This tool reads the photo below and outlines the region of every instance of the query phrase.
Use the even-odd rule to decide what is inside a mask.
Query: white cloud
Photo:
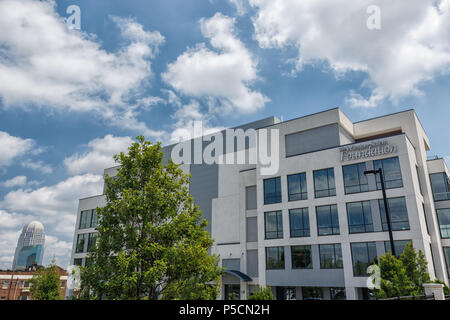
[[[13,178],[3,182],[0,184],[3,185],[5,187],[9,188],[17,186],[23,186],[27,184],[27,177],[25,176],[17,176]]]
[[[102,174],[104,169],[116,165],[113,156],[121,152],[126,152],[133,141],[130,137],[115,137],[111,135],[107,135],[103,138],[98,138],[91,141],[88,144],[89,151],[81,154],[75,154],[65,159],[64,163],[67,169],[71,174],[92,173]]]
[[[178,57],[176,61],[168,65],[168,71],[162,74],[162,78],[176,90],[186,95],[201,98],[217,99],[222,104],[227,104],[241,112],[253,112],[263,107],[269,99],[259,92],[252,90],[250,85],[258,79],[257,72],[257,61],[240,40],[236,37],[234,28],[235,20],[217,12],[212,18],[200,20],[201,30],[204,37],[208,39],[215,51],[208,49],[204,43],[200,44],[188,50]]]
[[[368,100],[352,95],[347,102],[355,106],[370,107],[384,98],[388,98],[395,102],[402,97],[421,94],[420,85],[442,72],[448,72],[450,65],[450,12],[443,10],[444,2],[437,1],[440,10],[430,1],[415,0],[403,1],[380,0],[375,3],[381,8],[381,30],[369,30],[365,24],[370,15],[366,11],[369,5],[375,4],[370,0],[360,1],[356,4],[345,0],[326,1],[304,0],[300,1],[292,0],[249,0],[250,5],[258,12],[254,18],[255,37],[262,48],[281,48],[292,46],[298,47],[297,70],[301,71],[304,65],[324,62],[339,76],[349,71],[359,71],[367,73],[369,80],[366,85],[377,90]]]
[[[3,201],[0,202],[0,206],[12,211],[18,211],[33,214],[39,217],[40,220],[44,220],[45,216],[55,223],[66,218],[65,215],[74,216],[76,213],[77,203],[78,199],[89,196],[100,194],[102,193],[103,180],[101,175],[86,174],[77,176],[71,177],[55,185],[42,187],[35,190],[28,190],[20,189],[12,191],[6,194]]]
[[[91,34],[67,29],[63,19],[55,11],[56,3],[52,0],[43,1],[29,0],[2,0],[0,4],[0,29],[9,31],[0,33],[0,96],[5,106],[27,108],[36,106],[56,110],[67,110],[85,112],[95,111],[100,116],[117,125],[123,125],[136,118],[129,118],[126,112],[130,105],[134,110],[134,117],[140,107],[145,108],[144,89],[152,73],[150,60],[155,56],[160,45],[164,43],[164,37],[158,32],[145,31],[140,24],[133,20],[116,17],[110,17],[118,27],[126,43],[113,53],[106,52]]]
[[[45,240],[44,257],[45,257],[43,262],[45,265],[45,261],[47,261],[47,265],[54,257],[57,265],[66,267],[69,263],[71,252],[72,246],[72,242],[64,241],[55,236],[47,235]]]
[[[0,166],[5,166],[10,165],[13,159],[20,157],[27,153],[31,151],[34,145],[34,141],[30,139],[24,139],[17,137],[12,136],[5,132],[0,131]]]
[[[227,0],[235,7],[238,14],[239,15],[244,15],[246,13],[246,9],[244,4],[244,0]]]
[[[21,227],[25,222],[30,220],[30,217],[22,214],[14,213],[10,213],[4,210],[0,210],[0,227],[3,228],[14,228]]]
[[[11,269],[13,261],[15,249],[17,245],[17,242],[21,232],[21,228],[17,228],[14,231],[3,227],[4,226],[0,225],[0,269]]]
[[[20,163],[23,167],[37,171],[38,171],[45,174],[49,174],[53,172],[53,169],[51,165],[46,164],[41,160],[32,160],[29,159],[25,160]]]

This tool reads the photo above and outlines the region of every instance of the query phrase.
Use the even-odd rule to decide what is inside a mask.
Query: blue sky
[[[354,121],[408,109],[415,109],[431,141],[432,154],[450,158],[450,135],[448,129],[450,90],[450,6],[448,1],[412,1],[394,4],[389,1],[360,1],[357,7],[347,1],[241,0],[169,0],[161,1],[127,0],[72,0],[62,1],[4,0],[0,5],[0,28],[5,31],[0,36],[0,268],[10,268],[17,239],[23,224],[34,219],[44,222],[47,235],[45,263],[55,256],[59,265],[67,266],[70,253],[78,198],[102,192],[102,168],[111,165],[111,155],[127,148],[132,138],[140,134],[166,144],[185,137],[190,120],[202,120],[208,130],[237,125],[273,115],[286,120],[339,106]],[[69,5],[78,5],[81,11],[81,30],[69,30],[64,22]],[[371,4],[379,7],[378,28],[368,27],[367,20],[373,16],[367,9]]]

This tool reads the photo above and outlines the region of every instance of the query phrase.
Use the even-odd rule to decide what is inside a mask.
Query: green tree
[[[127,154],[121,153],[113,157],[120,166],[115,177],[105,176],[106,207],[96,209],[99,221],[97,242],[89,256],[89,265],[81,269],[81,297],[91,299],[216,299],[222,270],[218,265],[218,256],[207,254],[214,240],[205,229],[207,224],[189,192],[189,175],[185,175],[179,167],[170,160],[165,163],[161,143],[153,144],[140,136],[129,148]]]
[[[30,291],[33,299],[40,300],[62,300],[61,285],[59,268],[56,265],[53,259],[51,263],[48,267],[42,267],[38,268],[30,281],[31,285]]]
[[[266,287],[257,286],[254,292],[248,298],[248,300],[274,300],[274,298],[271,287],[268,286]]]
[[[379,257],[377,264],[380,269],[381,280],[380,285],[380,289],[374,289],[376,297],[380,299],[392,297],[405,296],[415,296],[424,294],[423,284],[431,281],[427,269],[427,263],[422,252],[420,250],[416,252],[411,243],[408,243],[403,252],[398,258],[394,256],[389,252]]]

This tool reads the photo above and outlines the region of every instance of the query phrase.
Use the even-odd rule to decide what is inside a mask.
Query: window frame
[[[270,247],[265,247],[266,270],[284,270],[285,268],[285,261],[284,246],[272,246]],[[277,265],[280,267],[273,267],[269,266],[269,250],[274,250],[272,249],[277,249]]]
[[[370,276],[366,273],[368,266],[372,265],[374,263],[378,256],[376,245],[376,242],[372,241],[368,242],[356,242],[350,243],[350,244],[352,263],[353,276],[356,277],[366,277]],[[363,262],[368,264],[365,269],[364,274],[357,274],[355,270],[355,260],[353,248],[356,245],[360,245],[365,243],[365,247],[367,256],[367,260],[370,260],[370,256],[369,243],[375,250],[375,254],[376,252],[374,259],[371,261]]]
[[[281,181],[281,177],[271,177],[273,178],[268,178],[263,180],[263,189],[264,205],[268,205],[272,204],[281,203],[282,201],[282,192]],[[275,195],[270,196],[270,200],[272,198],[275,200],[271,201],[273,200],[268,201],[267,190],[267,188],[266,183],[270,181],[275,181],[275,191],[272,193]]]
[[[364,171],[366,171],[366,162],[359,162],[361,163],[356,163],[342,166],[342,170],[344,186],[344,192],[346,195],[349,194],[353,194],[365,192],[369,192],[369,186],[367,177],[364,175]],[[345,180],[346,174],[345,169],[357,166],[355,167],[357,167],[356,171],[358,175],[358,181],[359,183],[355,185],[349,185],[351,186],[346,185],[346,178]],[[352,192],[348,191],[349,190],[347,189],[352,187],[358,187],[360,191],[356,191]],[[361,170],[360,166],[364,164],[364,170],[362,170],[362,176],[361,174]],[[367,180],[365,184],[360,182],[363,179]],[[366,186],[366,190],[362,190],[362,186]]]
[[[291,267],[293,270],[300,269],[313,269],[312,252],[312,246],[310,245],[292,245],[291,247],[290,245],[291,257]],[[303,257],[306,257],[307,251],[305,249],[309,249],[309,263],[306,264],[306,266],[298,267],[300,266],[294,266],[294,248],[299,248],[303,249],[301,252],[303,255]]]
[[[332,168],[328,168],[316,170],[313,171],[314,188],[314,192],[315,198],[320,198],[336,196],[336,185],[334,171],[334,167],[330,167]],[[327,184],[328,188],[326,189],[317,189],[316,175],[320,173],[321,172],[325,172],[326,170]],[[318,192],[325,192],[326,190],[327,195],[319,196],[318,197]],[[331,175],[333,182],[333,186],[331,186],[330,179]]]
[[[310,230],[309,207],[304,207],[306,208],[301,208],[289,209],[289,222],[290,238],[291,238],[311,237]],[[302,211],[298,214],[301,214],[301,223],[303,228],[301,229],[294,229],[293,226],[293,215],[297,214],[296,210],[300,210]],[[300,230],[302,234],[303,235],[294,235],[295,231],[297,231]],[[307,221],[307,228],[305,228],[305,221]]]
[[[340,235],[340,229],[339,214],[338,209],[336,204],[329,204],[331,205],[326,205],[316,206],[315,208],[316,214],[317,232],[318,236],[323,236]],[[318,208],[323,208],[325,207],[329,207],[329,214],[330,226],[326,227],[326,229],[330,229],[331,227],[331,233],[321,233],[320,229],[324,229],[325,228],[319,226]],[[333,224],[333,211],[331,209],[333,206],[335,209],[337,221],[337,226]],[[334,231],[337,230],[337,232]]]
[[[343,264],[342,247],[341,243],[329,243],[327,244],[319,244],[319,251],[320,269],[325,269],[323,270],[332,269],[343,269]],[[332,246],[333,248],[333,253],[332,266],[330,267],[326,266],[324,263],[322,251],[324,246]],[[337,247],[339,248],[337,251]]]
[[[449,215],[448,219],[450,222],[450,208],[438,208],[440,209],[436,209],[436,213],[439,225],[439,227],[441,239],[449,239],[450,237],[450,223],[445,225],[447,227],[443,228],[443,226],[441,223],[442,218],[441,217],[441,212],[446,211],[447,211]],[[446,231],[447,235],[448,236],[444,236],[443,233],[443,229]]]
[[[274,210],[276,211],[272,211],[264,212],[264,232],[265,240],[283,239],[284,235],[283,228],[283,215],[281,210]],[[268,231],[267,228],[267,219],[269,214],[275,214],[276,216],[276,227],[277,227],[276,231]],[[276,233],[276,237],[268,237],[268,232],[275,233]],[[281,229],[278,228],[281,226]]]
[[[406,199],[404,195],[399,197],[395,197],[387,198],[387,202],[391,221],[392,231],[409,231],[411,227],[410,223],[409,222],[409,216]],[[390,200],[395,200],[397,199],[403,199],[404,201],[406,212],[406,220],[398,221],[394,221],[393,218]],[[389,229],[387,222],[387,219],[384,206],[384,200],[382,199],[378,199],[378,202],[380,218],[382,227],[382,231],[388,231]],[[394,223],[404,223],[407,222],[408,227],[404,229],[397,229],[394,225]]]
[[[398,156],[386,158],[381,159],[373,160],[373,166],[374,170],[380,169],[379,168],[376,164],[380,162],[383,174],[385,189],[392,189],[401,188],[404,186],[403,181],[403,177],[401,169],[400,160]],[[387,179],[386,174],[388,172],[384,167],[384,163],[389,160],[390,160],[396,159],[398,165],[398,170],[400,174],[400,178],[398,179]],[[376,179],[376,186],[377,190],[381,190],[381,181],[379,175],[375,175]],[[388,185],[394,181],[399,181],[401,182],[399,186],[396,186],[392,187]]]
[[[287,175],[288,196],[288,201],[298,201],[307,200],[308,198],[307,185],[307,181],[306,172],[301,172],[303,173],[299,173]],[[291,193],[290,190],[291,190],[290,185],[290,180],[295,178],[298,177],[298,183],[300,187],[300,192],[298,193]],[[293,195],[299,195],[301,196],[297,199],[293,199]],[[306,191],[301,191],[304,189]]]
[[[350,202],[346,203],[347,218],[349,234],[368,233],[375,232],[374,227],[373,218],[371,210],[371,204],[370,200],[365,200],[367,201],[362,201]],[[364,223],[361,225],[351,225],[350,222],[351,222],[349,210],[349,205],[353,205],[351,204],[361,204],[362,215],[362,219]],[[365,231],[352,231],[351,228],[356,226],[363,226],[364,230]],[[364,207],[365,209],[364,204],[367,204],[368,202],[369,208],[369,213],[366,213]],[[366,218],[369,214],[370,215],[371,224],[366,223]],[[368,230],[367,226],[371,226],[371,230]]]

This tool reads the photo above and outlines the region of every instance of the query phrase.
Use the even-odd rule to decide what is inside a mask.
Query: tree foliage
[[[381,277],[380,289],[375,289],[375,296],[379,299],[402,296],[416,296],[425,294],[423,284],[430,282],[430,277],[427,271],[427,262],[424,257],[424,254],[419,250],[417,251],[413,248],[412,243],[408,243],[403,252],[398,258],[394,256],[389,252],[379,257],[377,264],[380,269]]]
[[[42,267],[38,268],[30,281],[31,285],[30,291],[33,299],[38,300],[61,300],[63,299],[60,287],[61,287],[60,274],[59,269],[53,260],[49,267]]]
[[[218,293],[220,277],[222,270],[218,265],[218,256],[208,254],[208,249],[213,245],[213,240],[205,229],[207,224],[189,192],[189,175],[184,174],[180,168],[169,159],[165,164],[163,151],[160,143],[154,145],[141,136],[130,146],[127,154],[121,153],[113,157],[120,166],[115,177],[105,176],[106,207],[96,209],[99,221],[97,242],[89,257],[89,265],[81,269],[81,297],[91,299],[215,299]]]
[[[271,287],[268,286],[266,287],[257,286],[254,292],[248,298],[248,300],[274,300],[274,298]]]

